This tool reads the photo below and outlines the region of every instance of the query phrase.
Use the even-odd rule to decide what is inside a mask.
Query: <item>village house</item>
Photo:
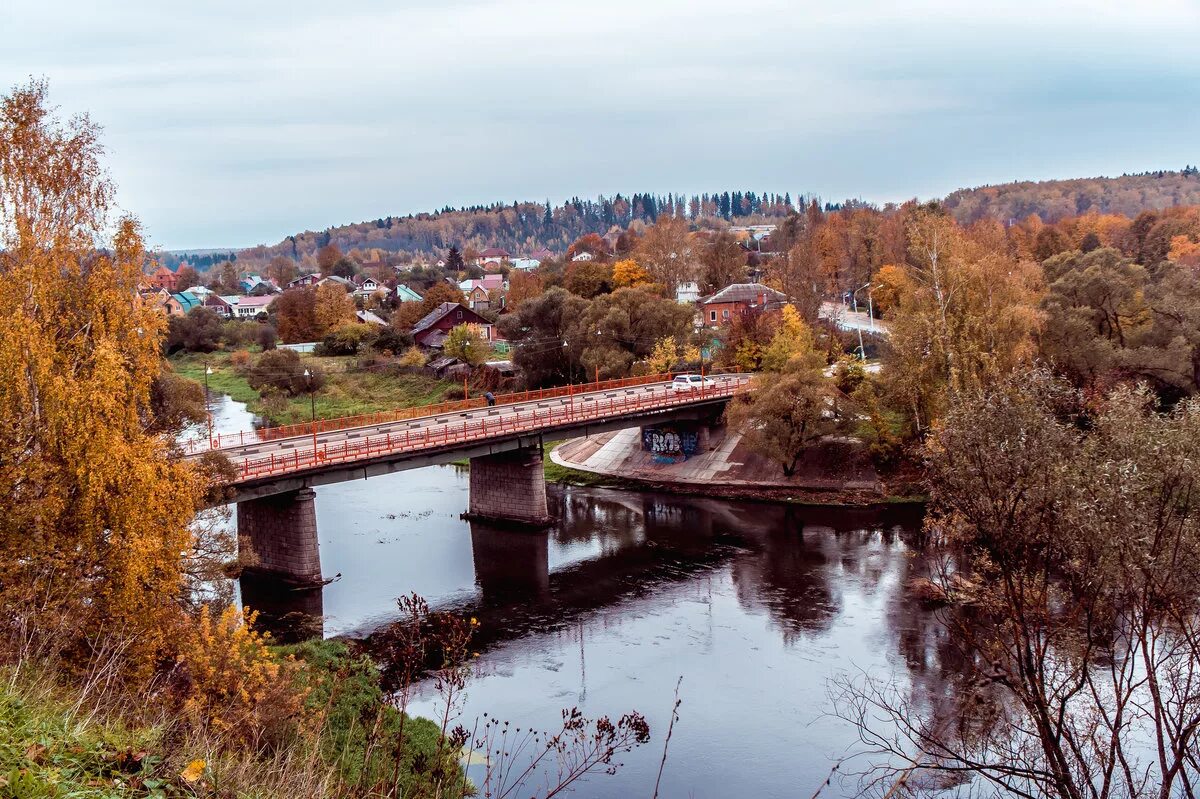
[[[184,316],[192,310],[202,305],[201,300],[192,294],[180,292],[172,292],[165,299],[164,306],[168,315],[173,316]]]
[[[355,298],[359,298],[368,299],[377,292],[381,291],[387,291],[386,287],[381,284],[373,278],[369,277],[357,277],[354,281],[355,288],[352,293]]]
[[[149,277],[149,282],[152,286],[174,292],[177,287],[177,278],[176,273],[164,266],[160,265]]]
[[[513,258],[510,263],[512,269],[524,271],[530,271],[535,269],[540,266],[541,260],[529,256],[527,257],[521,257]]]
[[[584,251],[573,256],[571,260],[574,262],[581,262],[592,261],[595,257],[591,252]]]
[[[254,320],[260,313],[264,315],[275,299],[275,295],[269,294],[261,296],[243,296],[227,297],[222,299],[231,300],[232,318],[242,320]]]
[[[398,303],[413,302],[423,302],[423,296],[405,284],[397,284],[395,291],[396,299]]]
[[[348,292],[355,290],[355,285],[351,280],[335,275],[330,275],[321,278],[314,284],[318,286],[332,283],[340,286]]]
[[[476,311],[492,309],[500,309],[502,305],[502,296],[508,285],[501,274],[489,274],[480,279],[470,279],[462,281],[457,285],[463,293],[468,307]]]
[[[288,282],[286,288],[306,287],[316,285],[322,278],[321,273],[313,273],[300,276]]]
[[[511,254],[501,248],[489,247],[480,252],[476,260],[476,265],[484,268],[488,264],[500,264],[511,259]]]
[[[722,289],[701,302],[701,307],[705,324],[710,326],[725,325],[747,310],[758,308],[766,309],[778,306],[786,301],[786,295],[761,283],[737,283]]]
[[[389,324],[385,320],[369,310],[359,310],[355,312],[359,321],[365,324],[372,324],[378,326],[385,327]]]
[[[223,296],[211,293],[203,299],[203,305],[226,318],[232,318],[234,301],[239,298],[232,296]]]
[[[411,332],[415,344],[421,347],[432,349],[441,349],[450,330],[459,325],[466,324],[479,325],[489,342],[495,338],[494,327],[491,322],[460,303],[444,302],[416,323]]]
[[[677,284],[676,289],[676,301],[681,304],[693,303],[698,302],[701,296],[699,284],[697,281],[684,281]]]

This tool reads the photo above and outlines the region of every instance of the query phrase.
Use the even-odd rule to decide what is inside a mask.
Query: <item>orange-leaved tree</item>
[[[166,326],[160,312],[136,295],[145,254],[137,222],[123,217],[110,233],[108,216],[114,191],[101,166],[97,127],[85,117],[59,121],[47,104],[45,83],[35,81],[0,99],[0,632],[45,643],[59,653],[84,652],[103,646],[119,647],[126,657],[124,674],[143,676],[163,652],[183,600],[182,559],[192,540],[188,525],[198,506],[201,484],[191,468],[171,456],[167,442],[148,428],[152,381],[160,370],[159,346]]]

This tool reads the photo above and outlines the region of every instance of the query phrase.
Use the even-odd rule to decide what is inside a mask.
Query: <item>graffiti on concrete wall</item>
[[[678,463],[697,453],[698,445],[696,431],[674,426],[665,426],[661,427],[648,427],[642,429],[643,449],[650,452],[654,461],[660,463]]]

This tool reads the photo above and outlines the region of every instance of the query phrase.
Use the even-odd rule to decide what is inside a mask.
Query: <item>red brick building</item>
[[[176,291],[177,278],[176,273],[164,266],[160,266],[150,275],[150,283],[154,286],[172,292]]]
[[[704,324],[710,326],[726,325],[745,311],[751,309],[777,307],[786,301],[786,295],[763,284],[757,283],[742,283],[731,285],[717,292],[700,303]]]

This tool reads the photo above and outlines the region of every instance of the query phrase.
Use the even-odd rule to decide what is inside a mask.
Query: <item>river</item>
[[[636,710],[648,717],[653,743],[624,757],[618,774],[591,777],[575,794],[590,797],[650,796],[677,682],[682,676],[680,717],[671,740],[661,795],[669,797],[811,797],[840,759],[856,750],[856,731],[831,715],[830,678],[863,671],[928,689],[940,685],[940,627],[906,592],[906,583],[926,566],[908,545],[920,522],[913,510],[817,509],[606,489],[550,487],[550,506],[558,521],[546,535],[504,531],[459,518],[467,503],[467,474],[452,467],[434,467],[316,489],[322,571],[334,580],[319,596],[326,635],[364,635],[396,617],[396,596],[416,591],[436,607],[478,617],[477,658],[458,721],[470,728],[485,713],[524,728],[556,729],[563,708],[577,707],[590,717]],[[432,684],[421,685],[412,711],[432,717],[438,704]],[[217,410],[218,426],[229,430],[240,405],[224,398]],[[822,796],[852,795],[858,783],[844,776],[823,790]]]

